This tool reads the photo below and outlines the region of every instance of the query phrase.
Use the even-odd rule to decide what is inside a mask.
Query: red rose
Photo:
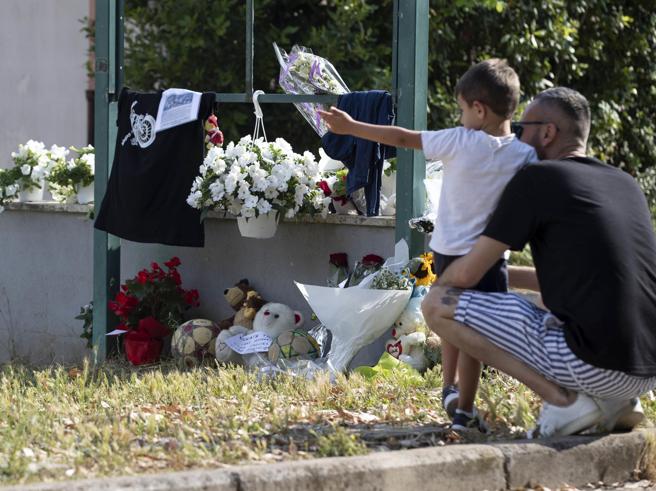
[[[167,268],[171,269],[180,266],[181,262],[179,258],[177,257],[172,257],[170,260],[164,263]]]
[[[384,260],[383,258],[377,255],[373,254],[370,254],[363,257],[361,262],[365,265],[381,266],[383,264]]]
[[[325,197],[326,196],[327,197],[331,196],[332,192],[327,181],[323,180],[318,183],[318,187],[323,191]]]
[[[212,114],[208,117],[208,122],[215,126],[218,126],[218,119],[216,115]]]
[[[333,253],[335,254],[330,254],[330,258],[329,262],[334,265],[338,267],[347,267],[347,254],[345,253]]]

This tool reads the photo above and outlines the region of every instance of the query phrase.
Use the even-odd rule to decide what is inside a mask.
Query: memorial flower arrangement
[[[182,281],[178,268],[181,263],[178,257],[174,257],[164,263],[165,269],[155,262],[151,263],[150,269],[144,269],[138,272],[136,276],[122,284],[117,295],[109,304],[109,308],[120,320],[119,330],[126,331],[124,341],[126,355],[129,361],[135,365],[153,362],[159,359],[163,343],[162,339],[169,335],[184,319],[184,312],[192,307],[199,307],[199,293],[196,289],[186,290],[182,288]]]
[[[78,154],[76,157],[66,160],[69,151],[57,146],[58,152],[50,152],[51,164],[50,171],[46,179],[49,183],[49,187],[54,199],[58,201],[66,201],[75,196],[78,191],[82,188],[90,185],[94,182],[95,164],[95,152],[94,147],[89,145],[81,148],[71,146],[70,149]]]
[[[326,198],[318,185],[320,178],[318,166],[314,155],[307,151],[301,155],[293,151],[291,145],[281,137],[270,143],[262,138],[253,139],[249,135],[242,138],[238,143],[230,142],[225,149],[216,145],[212,145],[199,169],[200,173],[194,182],[186,203],[195,208],[201,210],[223,210],[237,217],[251,218],[277,211],[283,218],[292,218],[300,212],[327,214],[330,199]]]
[[[274,43],[274,49],[280,65],[279,84],[287,94],[344,94],[350,91],[333,65],[327,60],[312,53],[310,49],[294,44],[289,54]],[[323,136],[327,131],[327,126],[318,113],[316,109],[326,109],[324,105],[313,103],[294,103],[297,108],[319,136]]]
[[[114,300],[109,302],[109,309],[121,320],[121,328],[128,330],[137,330],[142,327],[144,319],[148,319],[145,324],[150,325],[160,324],[167,334],[177,327],[182,321],[184,312],[189,308],[199,306],[199,295],[197,290],[186,290],[181,287],[182,281],[178,268],[181,263],[178,257],[174,257],[164,263],[165,269],[156,262],[152,263],[150,269],[144,269],[138,272],[136,276],[122,284],[119,291]]]

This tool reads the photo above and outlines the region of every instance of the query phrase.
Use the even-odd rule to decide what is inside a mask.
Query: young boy
[[[430,243],[438,278],[450,263],[469,252],[477,237],[482,233],[503,189],[514,174],[527,163],[538,160],[534,148],[519,141],[511,131],[511,118],[518,105],[520,88],[518,76],[505,60],[490,59],[472,66],[458,81],[455,91],[461,114],[462,126],[438,131],[412,131],[400,127],[372,125],[355,121],[348,114],[333,107],[320,113],[332,133],[347,134],[393,146],[423,150],[427,160],[441,160],[444,165],[443,184],[435,226]],[[455,346],[443,341],[442,350],[443,386],[442,401],[444,408],[453,419],[452,428],[457,430],[473,427],[485,432],[485,428],[474,407],[474,400],[459,397],[458,385],[475,390],[462,390],[467,394],[475,394],[481,368],[479,361],[460,353]],[[505,259],[501,257],[474,289],[489,292],[506,292],[509,284]]]

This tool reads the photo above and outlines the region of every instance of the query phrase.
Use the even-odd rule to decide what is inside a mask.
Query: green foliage
[[[86,340],[86,346],[88,349],[92,349],[93,319],[93,302],[91,302],[84,306],[80,307],[80,313],[74,318],[77,320],[82,320],[83,322],[82,333],[79,337]]]
[[[525,101],[547,87],[567,85],[581,91],[591,102],[593,117],[590,153],[635,175],[647,172],[656,159],[654,120],[656,116],[656,11],[645,1],[582,0],[574,3],[558,0],[514,2],[508,1],[430,0],[428,128],[442,128],[457,124],[457,108],[452,92],[459,77],[472,63],[490,57],[506,57],[520,75]],[[174,86],[222,92],[244,92],[244,3],[234,0],[208,1],[186,0],[130,0],[127,9],[128,20],[126,62],[128,85],[145,89]],[[277,93],[278,66],[270,44],[274,41],[286,50],[299,43],[331,61],[351,90],[391,89],[392,27],[393,0],[326,0],[322,2],[255,0],[254,87]],[[294,147],[314,149],[320,144],[317,137],[291,105],[265,106],[265,121],[271,137],[284,136]],[[228,140],[235,140],[252,130],[251,107],[230,104],[220,108],[220,119]],[[653,187],[645,190],[655,205]]]

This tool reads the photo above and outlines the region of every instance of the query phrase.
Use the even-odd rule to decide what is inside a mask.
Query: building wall
[[[2,0],[0,19],[0,59],[2,63],[2,74],[0,81],[2,116],[0,120],[0,167],[10,166],[10,154],[19,144],[31,139],[43,141],[48,147],[53,144],[68,146],[86,144],[87,109],[85,92],[87,85],[85,64],[88,43],[80,29],[83,25],[78,21],[89,14],[89,0]]]
[[[74,319],[81,306],[92,300],[93,280],[93,225],[84,213],[63,212],[64,206],[14,204],[0,216],[0,363],[15,359],[37,364],[52,363],[77,363],[87,352],[79,336],[82,331],[82,322]],[[281,223],[275,237],[267,240],[241,238],[234,220],[208,219],[206,223],[206,244],[204,248],[190,248],[121,242],[121,280],[134,276],[138,270],[149,266],[152,261],[164,261],[177,255],[183,263],[180,269],[184,287],[200,290],[201,307],[189,313],[191,317],[200,317],[218,320],[231,316],[231,308],[223,297],[223,290],[245,277],[268,300],[282,302],[303,313],[307,328],[317,324],[310,320],[310,309],[292,281],[325,286],[329,270],[329,253],[347,252],[350,266],[366,254],[373,253],[386,257],[394,253],[394,228],[308,223]],[[25,211],[26,208],[59,211]],[[368,357],[362,354],[358,360],[368,361]]]

